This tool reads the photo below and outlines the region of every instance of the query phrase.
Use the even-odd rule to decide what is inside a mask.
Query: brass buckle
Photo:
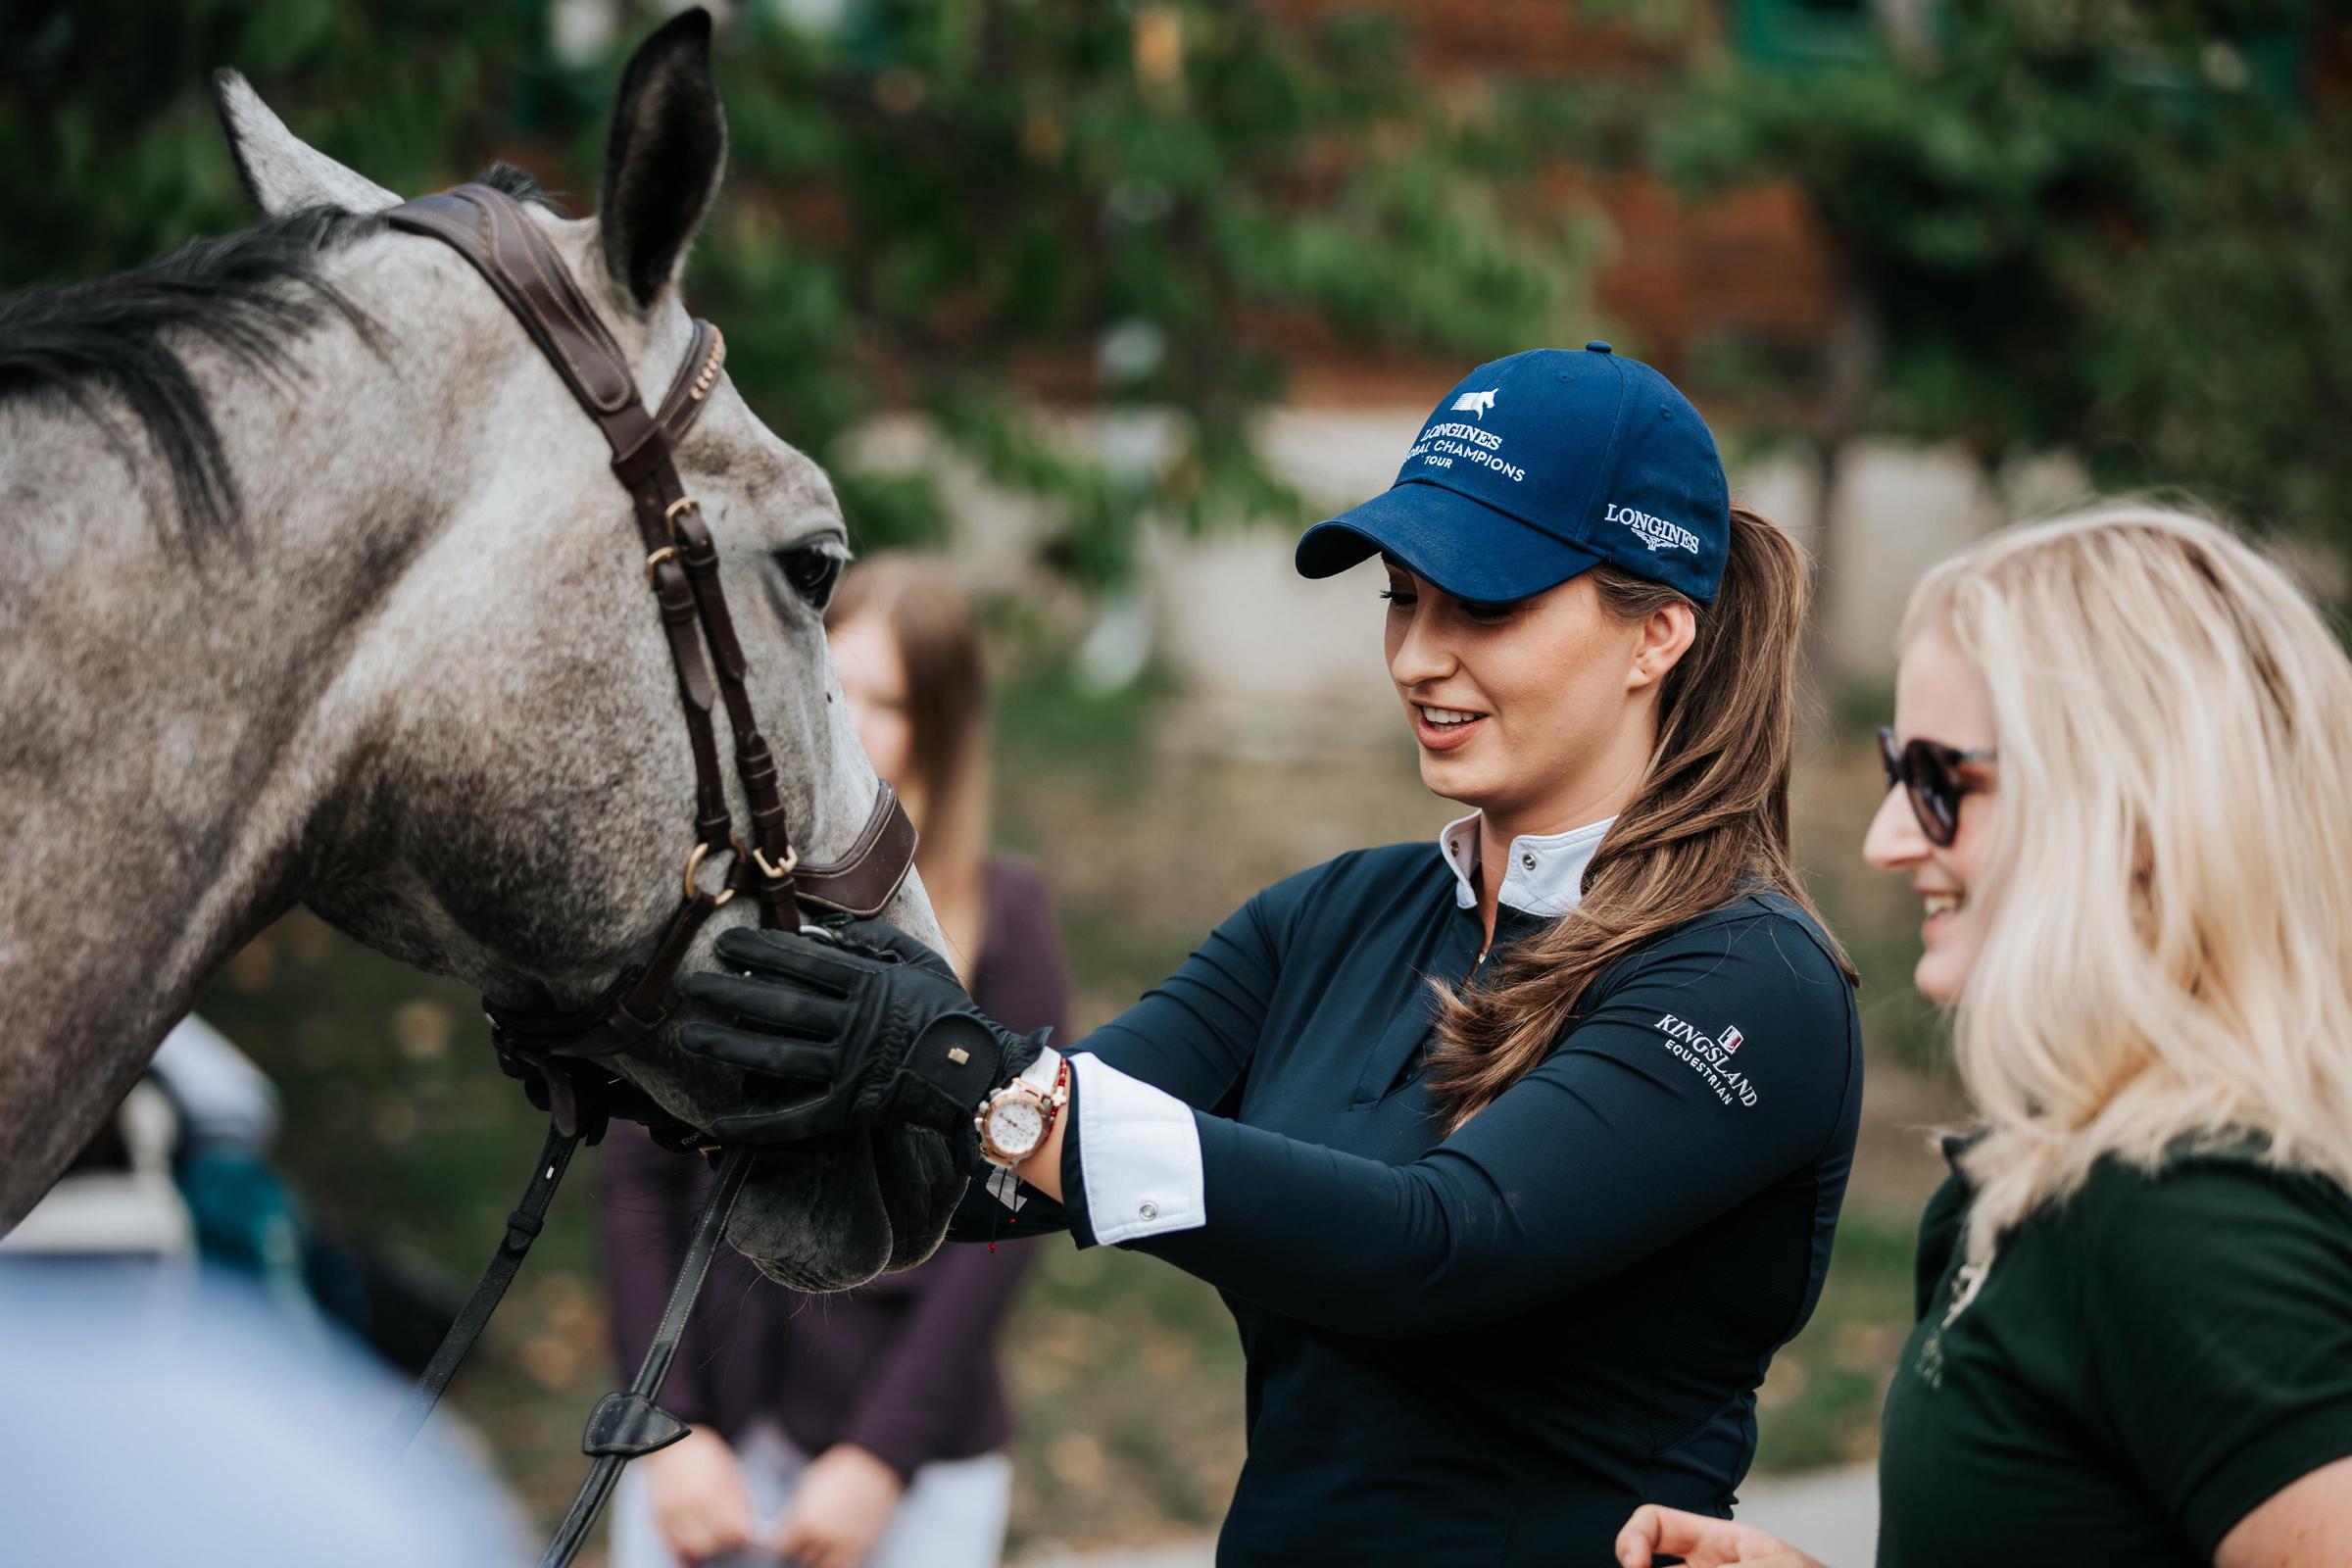
[[[751,851],[751,856],[760,872],[770,881],[780,881],[790,876],[800,862],[797,851],[788,845],[781,865],[771,864],[760,850],[756,848]]]
[[[649,588],[655,586],[655,574],[657,566],[665,561],[679,558],[682,554],[679,546],[673,544],[663,546],[650,554],[645,560],[645,569]]]
[[[663,514],[663,526],[668,537],[674,541],[676,537],[676,519],[684,511],[691,509],[699,513],[700,509],[699,499],[687,495],[671,503],[665,509]]]
[[[697,842],[686,859],[683,876],[683,889],[685,901],[691,903],[701,894],[697,884],[697,875],[711,847],[707,843]],[[718,892],[713,905],[714,908],[724,906],[735,895],[738,889],[727,887]],[[739,857],[744,849],[739,838],[731,842],[731,847]]]

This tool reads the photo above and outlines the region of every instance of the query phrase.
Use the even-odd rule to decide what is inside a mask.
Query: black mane
[[[32,286],[0,298],[0,403],[20,397],[62,399],[87,416],[121,448],[123,437],[98,405],[101,393],[121,398],[165,460],[187,540],[235,534],[240,514],[238,494],[213,418],[180,352],[189,337],[206,341],[251,368],[284,374],[289,344],[331,318],[343,320],[374,347],[373,323],[321,270],[322,258],[385,227],[382,218],[323,206],[274,218],[239,234],[194,240],[154,262],[88,283]],[[528,173],[502,163],[485,172],[481,181],[520,200],[555,206]]]
[[[98,394],[111,391],[124,403],[166,461],[181,518],[191,534],[233,532],[238,518],[238,498],[214,419],[179,352],[187,337],[205,340],[251,368],[283,372],[288,343],[334,316],[368,335],[370,325],[356,306],[318,271],[320,257],[383,226],[379,218],[318,207],[278,218],[236,235],[194,240],[155,262],[89,283],[30,287],[0,299],[0,399],[44,395],[68,401],[98,423],[119,446],[122,438],[98,406]]]
[[[477,177],[477,181],[517,200],[541,206],[561,217],[569,216],[556,199],[525,170],[498,160]]]

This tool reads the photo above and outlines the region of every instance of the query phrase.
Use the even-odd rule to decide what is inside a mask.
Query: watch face
[[[1000,1152],[1009,1155],[1023,1155],[1035,1150],[1043,1140],[1046,1129],[1045,1118],[1041,1109],[1033,1101],[1019,1097],[1010,1097],[992,1107],[987,1120],[988,1139]]]

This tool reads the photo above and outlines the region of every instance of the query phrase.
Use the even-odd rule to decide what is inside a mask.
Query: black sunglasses
[[[1960,775],[1959,770],[1963,765],[1988,763],[1997,759],[1996,748],[1962,750],[1919,737],[1899,746],[1890,727],[1880,726],[1878,736],[1886,788],[1903,787],[1922,832],[1936,848],[1950,847],[1957,833],[1961,799],[1978,786]]]

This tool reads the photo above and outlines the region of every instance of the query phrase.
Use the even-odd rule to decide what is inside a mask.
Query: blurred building
[[[1394,703],[1378,656],[1379,619],[1370,565],[1335,583],[1303,583],[1291,572],[1287,531],[1231,529],[1195,540],[1161,534],[1147,547],[1142,600],[1109,606],[1096,639],[1115,675],[1154,654],[1188,695],[1170,736],[1205,750],[1275,754],[1394,740]],[[1688,386],[1724,359],[1808,361],[1835,326],[1837,259],[1794,185],[1768,181],[1696,202],[1680,197],[1633,157],[1551,171],[1546,185],[1561,207],[1599,213],[1611,236],[1592,279],[1591,319],[1559,334],[1567,345],[1602,335]],[[2023,508],[2057,505],[2082,492],[2081,471],[2057,460],[1991,482],[1966,451],[1893,441],[1858,440],[1846,450],[1828,508],[1821,507],[1819,467],[1799,444],[1770,447],[1745,438],[1755,411],[1698,384],[1694,395],[1723,441],[1736,496],[1805,536],[1827,515],[1838,538],[1824,642],[1835,674],[1866,680],[1890,664],[1892,635],[1908,587],[1925,567]],[[1750,0],[1677,8],[1675,26],[1645,28],[1628,7],[1603,16],[1553,0],[1457,0],[1443,7],[1372,0],[1403,21],[1416,72],[1474,115],[1496,76],[1557,84],[1558,92],[1636,93],[1719,43],[1795,68],[1859,47],[1869,27],[1903,26],[1910,8],[1893,0]],[[1339,510],[1386,487],[1435,399],[1467,368],[1351,345],[1316,319],[1264,312],[1235,323],[1237,332],[1279,352],[1290,368],[1287,404],[1266,416],[1261,440],[1277,470],[1315,507]],[[892,416],[868,429],[860,461],[936,466],[958,509],[956,549],[981,586],[1020,593],[1034,589],[1028,508],[939,453],[917,418]],[[1149,417],[1072,416],[1072,440],[1147,462],[1156,439]],[[1043,395],[1083,403],[1088,370],[1054,362],[1032,371]],[[1264,0],[1304,23],[1366,7],[1367,0]]]
[[[1866,311],[1797,181],[1767,177],[1694,199],[1667,184],[1644,145],[1644,101],[1665,101],[1719,52],[1773,79],[1798,79],[1879,52],[1931,53],[1966,20],[1939,0],[1690,0],[1670,6],[1546,0],[1254,0],[1254,8],[1309,28],[1365,11],[1386,13],[1415,79],[1467,124],[1530,114],[1576,120],[1584,151],[1546,166],[1543,187],[1562,213],[1592,214],[1608,235],[1591,278],[1590,309],[1553,329],[1560,346],[1603,336],[1690,389],[1723,441],[1736,495],[1813,542],[1824,561],[1823,671],[1836,686],[1883,681],[1901,606],[1922,569],[2003,520],[2082,497],[2085,472],[2062,456],[1986,470],[1984,449],[1868,436],[1869,373],[1841,374],[1841,358]],[[1378,619],[1357,580],[1300,585],[1277,530],[1150,540],[1138,589],[1103,606],[1084,659],[1111,685],[1156,656],[1191,698],[1175,735],[1212,750],[1292,751],[1394,735],[1393,704],[1376,656]],[[1316,508],[1340,509],[1387,486],[1430,404],[1467,368],[1354,342],[1308,311],[1250,308],[1224,323],[1246,344],[1272,351],[1288,368],[1286,403],[1266,415],[1261,437],[1276,468]],[[977,584],[1020,596],[1039,591],[1028,502],[991,491],[971,467],[941,457],[918,416],[888,414],[867,424],[856,464],[934,466],[958,514],[956,546]],[[2229,75],[2281,103],[2339,100],[2352,82],[2352,30],[2290,6],[2227,46]],[[1010,377],[1054,407],[1097,407],[1122,360],[1157,358],[1156,329],[1140,320],[1111,328],[1095,351],[1065,340],[1025,344],[1007,358]],[[1166,446],[1150,414],[1069,415],[1071,442],[1140,472]],[[1142,2],[1131,9],[1137,74],[1182,72],[1182,6]],[[745,0],[810,31],[851,36],[883,13],[871,0]],[[589,52],[610,36],[613,0],[557,0],[558,32]],[[787,201],[793,230],[827,236],[841,220],[822,191],[800,190]]]

